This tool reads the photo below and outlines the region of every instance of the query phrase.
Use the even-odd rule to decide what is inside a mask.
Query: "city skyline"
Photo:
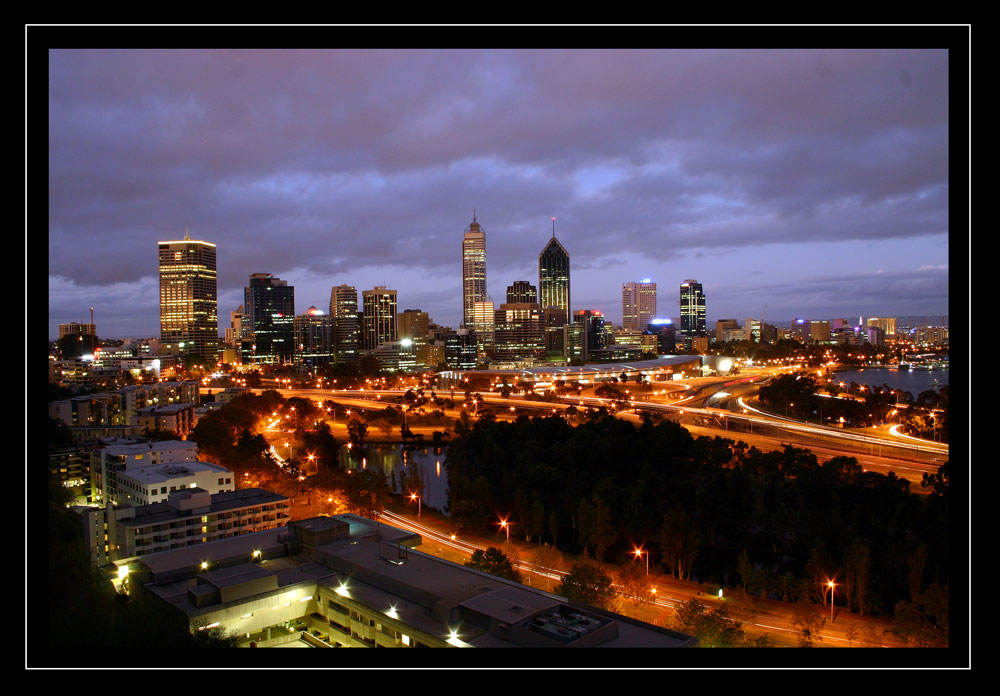
[[[554,232],[572,258],[573,309],[595,309],[621,324],[621,284],[648,277],[659,284],[659,315],[679,317],[675,288],[687,277],[704,283],[709,327],[719,318],[760,317],[766,303],[768,319],[948,314],[948,54],[947,50],[659,51],[51,51],[49,74],[49,334],[56,337],[58,324],[86,320],[91,305],[100,337],[158,336],[157,241],[190,236],[217,245],[219,316],[238,308],[248,276],[268,272],[296,287],[298,315],[312,304],[323,309],[336,285],[395,288],[403,306],[422,309],[439,325],[461,325],[462,265],[458,242],[473,215],[489,234],[487,294],[500,298],[515,280],[537,280],[537,256]]]

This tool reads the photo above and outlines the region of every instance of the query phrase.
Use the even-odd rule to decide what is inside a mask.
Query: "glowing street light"
[[[506,538],[509,543],[509,526],[506,519],[502,519],[500,522],[500,526],[506,530]]]
[[[835,584],[832,580],[828,580],[827,585],[830,591],[831,622],[833,621],[834,601],[834,592]]]
[[[648,550],[643,550],[639,548],[635,548],[634,552],[637,558],[644,554],[645,554],[646,558],[646,575],[648,575],[649,567],[649,554]]]
[[[421,515],[421,503],[422,497],[415,494],[416,493],[410,492],[410,500],[416,500],[418,503],[418,519]]]

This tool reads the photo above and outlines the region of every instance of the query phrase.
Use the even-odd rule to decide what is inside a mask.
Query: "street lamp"
[[[645,551],[641,549],[637,548],[634,551],[637,558],[644,554],[645,554],[646,558],[646,575],[648,575],[649,567],[649,554],[648,550]]]
[[[832,580],[828,580],[827,585],[830,591],[830,596],[831,618],[831,622],[833,621],[834,599],[834,590],[835,584]]]
[[[509,541],[509,526],[506,519],[501,519],[500,524],[500,526],[506,530],[506,537],[508,543]]]
[[[421,496],[416,495],[415,493],[411,492],[410,495],[410,499],[418,501],[418,518],[420,518],[421,512]]]

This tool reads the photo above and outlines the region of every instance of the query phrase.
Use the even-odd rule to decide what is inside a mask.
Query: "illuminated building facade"
[[[473,221],[465,231],[462,246],[463,268],[463,325],[468,328],[472,328],[475,318],[475,304],[487,301],[486,272],[486,251],[485,232],[477,221],[474,214]]]
[[[522,303],[534,304],[538,304],[538,297],[536,288],[527,281],[515,281],[512,285],[508,286],[506,293],[506,302],[509,304],[524,304]]]
[[[358,296],[357,289],[349,285],[344,284],[332,287],[329,311],[333,324],[333,342],[334,362],[339,363],[357,364],[359,360],[360,340],[360,320],[358,308]]]
[[[158,241],[161,341],[173,353],[197,356],[214,363],[219,353],[217,294],[216,245],[207,242],[192,240],[186,235],[182,241]]]
[[[622,294],[622,313],[623,317],[622,324],[623,328],[640,331],[657,315],[657,290],[656,283],[647,278],[637,282],[628,282],[623,285]]]
[[[237,635],[237,647],[269,647],[304,643],[313,647],[611,648],[646,647],[651,648],[694,647],[698,642],[692,637],[489,574],[416,550],[422,542],[420,535],[348,514],[291,521],[284,527],[139,557],[128,564],[129,591],[185,618],[192,632],[216,626]]]
[[[494,361],[499,362],[526,362],[539,361],[545,359],[545,333],[542,314],[536,303],[504,303],[495,311],[494,330]]]
[[[398,317],[398,335],[400,339],[411,339],[416,363],[423,365],[433,365],[429,361],[429,330],[430,323],[429,314],[418,309],[405,309]]]
[[[539,255],[539,286],[540,304],[542,308],[557,307],[563,310],[567,322],[570,316],[570,255],[556,238],[553,231],[553,236]]]
[[[332,318],[312,305],[305,314],[296,316],[294,322],[295,362],[313,373],[320,367],[333,362],[332,331]]]
[[[679,333],[686,339],[696,336],[706,336],[706,303],[702,285],[695,280],[685,280],[680,286],[680,324]]]
[[[573,313],[574,323],[580,325],[582,329],[581,357],[585,360],[589,359],[591,352],[597,349],[606,348],[609,343],[607,327],[602,313],[595,310],[578,310]]]
[[[293,360],[295,350],[294,327],[294,287],[268,273],[255,273],[250,276],[249,284],[245,289],[245,307],[253,337],[253,350],[248,362],[266,364],[279,364],[288,363]]]
[[[361,349],[367,351],[374,351],[380,344],[397,340],[397,291],[381,286],[377,286],[371,290],[362,291],[363,305],[361,341]]]

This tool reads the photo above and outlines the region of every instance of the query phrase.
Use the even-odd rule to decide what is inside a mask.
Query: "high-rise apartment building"
[[[287,363],[293,360],[295,349],[294,324],[294,287],[268,273],[255,273],[250,276],[249,284],[245,289],[245,310],[253,336],[253,350],[247,360],[254,363]]]
[[[361,349],[367,351],[374,351],[380,344],[397,340],[397,291],[381,286],[377,286],[371,290],[362,291],[363,301],[363,307],[361,341]]]
[[[353,286],[343,284],[332,288],[329,311],[333,326],[332,342],[335,362],[357,364],[359,360],[360,338],[360,321],[358,307],[358,296],[357,289]]]
[[[623,316],[622,327],[636,331],[642,331],[657,314],[657,292],[656,283],[647,278],[637,282],[628,282],[623,285],[622,294],[622,312]]]
[[[476,303],[487,301],[486,272],[486,250],[485,233],[474,216],[473,221],[465,231],[462,245],[463,267],[463,325],[471,328]]]
[[[678,333],[685,338],[706,335],[706,304],[702,285],[695,280],[685,280],[680,286],[680,328]]]
[[[539,287],[540,304],[543,309],[551,307],[558,307],[564,311],[567,323],[571,317],[570,308],[570,255],[556,238],[554,232],[550,240],[539,255]]]
[[[161,341],[173,353],[195,355],[213,363],[217,358],[219,350],[217,295],[216,245],[207,242],[192,240],[186,233],[183,241],[158,241],[160,300]]]

